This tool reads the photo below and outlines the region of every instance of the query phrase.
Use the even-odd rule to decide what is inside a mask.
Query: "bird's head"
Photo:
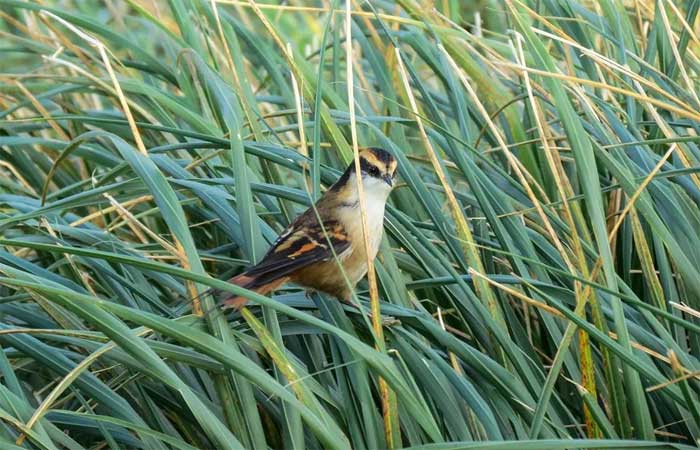
[[[360,152],[360,166],[364,189],[372,191],[377,190],[389,192],[393,189],[396,175],[397,163],[396,159],[388,152],[379,148],[366,148]],[[354,167],[354,161],[350,164]]]
[[[394,187],[397,169],[397,160],[388,152],[379,148],[365,148],[360,152],[359,157],[361,176],[364,191],[365,195],[376,198],[386,199],[393,188]],[[352,161],[345,172],[335,184],[331,187],[331,191],[339,195],[343,196],[347,195],[352,196],[356,195],[355,161]]]

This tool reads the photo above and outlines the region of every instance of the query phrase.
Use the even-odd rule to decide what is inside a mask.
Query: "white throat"
[[[372,250],[372,258],[376,255],[381,239],[383,231],[383,222],[386,202],[391,191],[391,187],[384,181],[377,178],[365,176],[362,181],[364,200],[370,243]],[[362,225],[362,219],[358,191],[354,173],[348,180],[350,194],[341,208],[347,224],[354,224],[350,226],[361,233]]]
[[[373,177],[366,176],[362,178],[362,188],[368,221],[371,219],[376,219],[380,225],[383,220],[385,205],[392,188],[383,180]],[[356,178],[353,173],[348,181],[350,188],[351,194],[348,199],[348,202],[359,209],[359,198]]]

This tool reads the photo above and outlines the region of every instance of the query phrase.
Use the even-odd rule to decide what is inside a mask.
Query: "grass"
[[[459,1],[295,2],[275,4],[222,0],[36,1],[0,0],[0,447],[10,449],[146,449],[386,448],[483,449],[694,448],[700,437],[700,103],[700,41],[696,25],[700,2],[643,1]],[[239,313],[220,315],[208,287],[244,293],[223,280],[259,259],[280,231],[329,186],[352,159],[358,146],[382,146],[397,156],[402,180],[390,199],[376,272],[377,293],[364,281],[357,289],[361,312],[289,285],[270,298],[249,294],[252,306]]]

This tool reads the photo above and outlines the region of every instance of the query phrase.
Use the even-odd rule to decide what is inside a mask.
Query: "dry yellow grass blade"
[[[26,437],[27,432],[33,428],[36,424],[48,411],[51,407],[72,383],[77,379],[80,374],[86,370],[96,361],[101,357],[113,349],[118,348],[117,344],[111,342],[106,344],[86,357],[68,372],[43,400],[26,423],[26,427],[23,432],[15,441],[16,445],[22,445]],[[141,338],[146,336],[152,332],[150,329],[142,329],[134,334],[134,338]]]
[[[664,27],[666,30],[666,34],[669,40],[669,45],[686,88],[695,102],[695,107],[700,109],[700,99],[697,94],[694,83],[689,76],[677,47],[677,42],[673,39],[674,34],[673,32],[667,16],[663,0],[658,3],[658,12]]]
[[[128,103],[115,74],[111,64],[109,56],[107,54],[106,46],[99,40],[89,35],[65,20],[48,11],[44,10],[42,13],[59,22],[89,44],[98,50],[98,52],[107,71],[118,99],[131,129],[132,134],[138,150],[144,155],[149,155],[146,149]]]
[[[435,150],[432,145],[424,127],[422,119],[402,60],[400,48],[395,49],[397,66],[404,86],[404,90],[410,104],[412,112],[418,126],[421,138],[434,170],[446,195],[451,214],[456,226],[457,232],[466,257],[470,265],[480,272],[484,272],[483,265],[474,245],[474,239],[463,212],[442,168]],[[480,280],[474,284],[477,292],[486,302],[487,307],[495,320],[505,329],[507,328],[504,319],[492,290],[486,281]]]
[[[358,192],[359,203],[362,222],[362,230],[365,252],[367,256],[367,275],[369,286],[372,324],[378,349],[384,350],[384,341],[378,289],[374,263],[371,253],[370,239],[367,218],[367,209],[361,174],[359,150],[356,124],[354,90],[352,35],[352,18],[350,12],[350,1],[346,0],[345,37],[346,74],[351,136],[351,142],[354,158],[356,188]],[[382,406],[382,411],[384,423],[384,428],[387,445],[390,449],[394,449],[394,434],[392,428],[392,413],[391,396],[389,387],[384,379],[380,377],[379,384]]]
[[[341,9],[332,9],[325,7],[318,7],[274,4],[257,4],[248,0],[213,0],[218,3],[232,5],[245,8],[251,8],[261,10],[270,10],[284,12],[328,13],[329,12],[339,15],[347,14],[347,12]],[[427,26],[420,21],[396,15],[381,13],[376,13],[363,11],[351,10],[350,14],[353,16],[372,18],[378,17],[387,22],[393,22],[401,24],[406,24],[424,28]]]
[[[36,196],[38,196],[38,192],[34,188],[20,172],[11,164],[9,162],[0,160],[0,167],[4,167],[11,172],[14,177],[20,182],[23,187]]]
[[[535,300],[520,292],[501,283],[499,283],[491,279],[484,274],[479,272],[472,268],[470,268],[468,273],[473,276],[485,282],[498,288],[504,292],[518,299],[531,306],[533,306],[557,317],[563,317],[563,315],[556,309],[542,302]]]
[[[560,79],[566,81],[573,86],[579,86],[584,85],[607,90],[637,99],[678,114],[679,116],[696,120],[700,120],[700,115],[690,109],[684,109],[668,103],[663,102],[657,99],[646,96],[633,91],[615,86],[605,83],[548,71],[520,66],[517,64],[503,62],[502,65],[513,69],[519,72],[527,71],[530,73],[545,77]]]
[[[523,78],[528,96],[528,100],[533,111],[536,127],[540,136],[545,156],[558,193],[562,201],[563,217],[571,232],[569,243],[573,250],[578,266],[575,266],[567,256],[568,252],[563,248],[559,248],[560,253],[571,273],[576,274],[580,272],[585,279],[590,276],[586,257],[580,241],[578,228],[575,223],[568,199],[573,194],[573,190],[563,168],[559,154],[552,149],[549,143],[549,137],[545,129],[542,111],[534,96],[528,72],[523,72]],[[581,381],[587,392],[597,396],[597,389],[591,349],[588,334],[583,330],[579,330],[579,341],[580,361],[582,370]],[[594,421],[588,408],[584,403],[584,413],[589,437],[600,437],[600,431],[598,426]],[[584,303],[588,301],[588,297],[583,295],[581,283],[577,279],[574,283],[574,292],[577,303]],[[516,47],[520,62],[523,66],[527,65],[522,45],[523,39],[520,34],[516,33]],[[595,315],[597,315],[597,302],[594,291],[588,290]],[[586,316],[583,310],[581,316]]]
[[[46,109],[26,87],[19,80],[15,79],[14,83],[20,90],[30,101],[31,103],[36,109],[46,120],[56,134],[66,141],[71,140],[67,133],[60,127],[56,121],[51,118],[51,115]]]

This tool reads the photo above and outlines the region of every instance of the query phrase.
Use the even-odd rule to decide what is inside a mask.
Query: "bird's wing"
[[[245,272],[247,276],[253,277],[255,285],[262,285],[279,278],[287,276],[299,269],[313,263],[329,260],[333,258],[333,252],[329,245],[329,240],[337,256],[350,248],[350,240],[342,224],[336,220],[325,220],[322,229],[314,218],[313,220],[297,220],[284,232],[280,236],[260,262]]]

